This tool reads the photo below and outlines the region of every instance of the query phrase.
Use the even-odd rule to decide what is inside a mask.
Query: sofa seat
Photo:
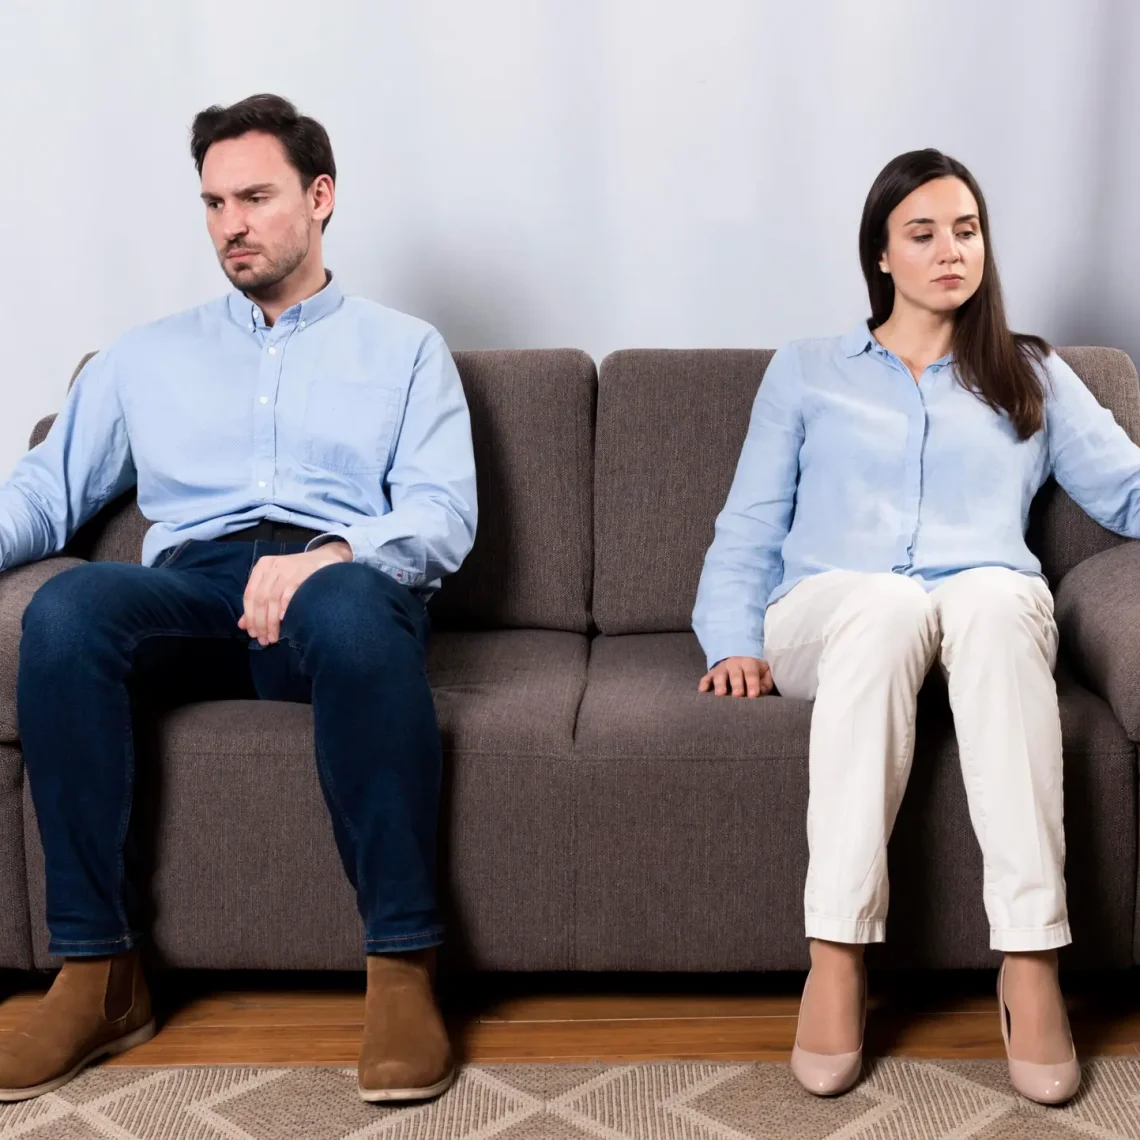
[[[799,970],[807,965],[801,900],[808,855],[805,828],[811,703],[775,696],[756,700],[719,698],[696,691],[706,664],[691,632],[600,636],[593,641],[575,745],[577,968],[587,969],[708,970]],[[978,967],[994,964],[982,902],[982,860],[970,825],[945,687],[935,673],[921,694],[915,767],[890,848],[892,904],[887,943],[876,960],[900,966]],[[1126,967],[1132,960],[1136,856],[1135,751],[1106,704],[1062,673],[1058,678],[1064,738],[1069,897],[1075,944],[1067,954],[1070,965]]]
[[[164,717],[151,740],[140,740],[139,791],[136,823],[144,864],[152,867],[153,938],[159,958],[167,965],[198,968],[361,969],[361,923],[340,863],[313,761],[312,717],[309,706],[273,702],[225,701],[188,705]],[[584,635],[546,631],[438,632],[431,641],[429,668],[444,742],[445,778],[441,831],[452,964],[494,969],[560,969],[569,965],[571,934],[571,801],[568,769],[575,716],[585,682],[588,642]],[[49,965],[43,913],[43,860],[28,798],[30,906],[37,965]]]

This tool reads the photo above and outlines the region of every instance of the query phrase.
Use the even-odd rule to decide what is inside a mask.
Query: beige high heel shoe
[[[799,1046],[797,1039],[792,1052],[790,1066],[794,1076],[807,1092],[820,1096],[836,1096],[849,1091],[858,1081],[862,1073],[862,1031],[860,1045],[856,1051],[842,1054],[819,1054],[806,1051]],[[864,970],[861,1021],[865,1030],[867,992],[866,975]],[[811,978],[810,970],[801,1000],[801,1012]]]
[[[1052,1105],[1060,1104],[1070,1099],[1078,1090],[1081,1079],[1081,1072],[1074,1048],[1071,1059],[1062,1063],[1043,1064],[1014,1059],[1010,1051],[1010,1014],[1004,1000],[1004,973],[1005,961],[999,970],[997,992],[1003,1040],[1007,1056],[1010,1080],[1015,1090],[1025,1097],[1041,1104]]]

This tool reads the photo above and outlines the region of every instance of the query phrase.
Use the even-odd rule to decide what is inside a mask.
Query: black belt
[[[253,526],[219,536],[213,541],[222,542],[251,542],[260,541],[284,543],[308,543],[325,532],[267,520],[263,520]]]

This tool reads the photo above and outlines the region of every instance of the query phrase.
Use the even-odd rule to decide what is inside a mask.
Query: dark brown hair
[[[896,294],[891,275],[880,270],[879,263],[888,243],[888,216],[903,199],[926,182],[943,177],[957,177],[967,186],[977,202],[980,230],[986,248],[981,282],[976,292],[956,311],[952,347],[959,382],[996,411],[1005,411],[1021,439],[1027,439],[1044,426],[1045,387],[1035,365],[1041,365],[1052,349],[1041,337],[1011,332],[1007,324],[1001,288],[993,252],[986,204],[978,183],[963,164],[933,148],[903,153],[886,165],[875,180],[864,205],[859,238],[860,259],[873,313],[868,326],[873,330],[890,318]]]
[[[197,114],[191,128],[191,152],[200,177],[208,147],[219,141],[238,138],[249,132],[260,132],[277,138],[283,146],[289,162],[298,171],[303,189],[307,190],[318,176],[327,174],[335,184],[336,170],[332,148],[326,129],[313,118],[301,115],[289,100],[273,94],[257,94],[227,107],[215,104]],[[331,214],[323,221],[322,232],[331,218]]]

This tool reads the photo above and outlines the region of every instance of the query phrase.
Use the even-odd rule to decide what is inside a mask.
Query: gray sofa
[[[741,702],[696,693],[704,659],[688,626],[701,562],[734,470],[754,394],[771,354],[765,351],[624,351],[595,364],[579,351],[457,353],[471,409],[479,473],[481,520],[473,554],[434,600],[430,670],[444,739],[446,770],[441,836],[450,968],[510,970],[780,970],[805,966],[801,897],[806,864],[808,703],[777,697]],[[358,969],[361,963],[359,919],[339,865],[313,763],[310,709],[302,705],[206,700],[170,711],[142,736],[138,817],[149,859],[155,957],[174,968]],[[1093,524],[1053,485],[1035,502],[1032,539],[1056,590],[1063,658],[1058,674],[1064,735],[1068,876],[1075,945],[1065,954],[1073,967],[1128,967],[1137,961],[1137,752],[1140,722],[1140,549]],[[891,848],[892,911],[880,962],[909,967],[973,967],[993,964],[981,899],[981,859],[971,832],[944,687],[935,676],[923,690],[916,763]],[[22,771],[14,691],[21,613],[39,584],[77,559],[138,560],[145,523],[129,496],[83,529],[65,556],[0,575],[0,968],[48,967],[39,838]],[[1132,362],[1119,351],[1080,347],[1062,353],[1135,440],[1140,438],[1140,391]]]

